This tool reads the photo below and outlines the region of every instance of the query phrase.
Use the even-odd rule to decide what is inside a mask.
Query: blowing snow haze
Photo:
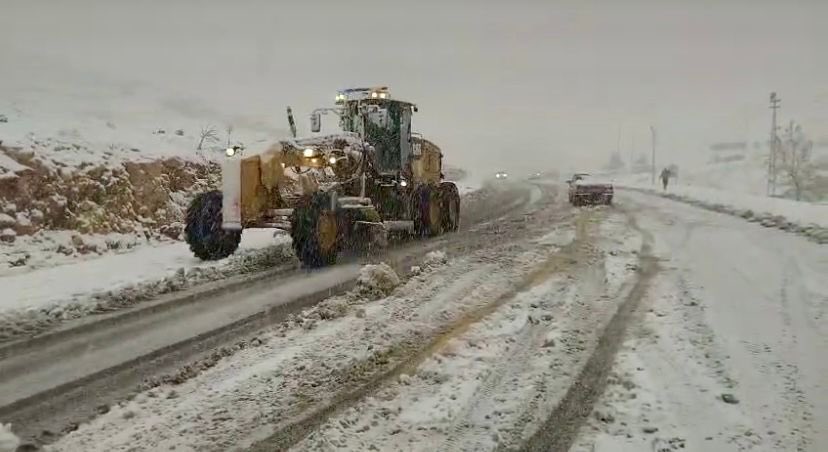
[[[828,3],[712,2],[490,2],[339,2],[97,1],[41,2],[2,0],[0,4],[0,57],[3,67],[0,79],[0,99],[30,113],[33,122],[65,111],[68,120],[117,118],[124,129],[132,118],[157,118],[160,127],[168,116],[184,116],[199,122],[232,123],[275,136],[286,134],[285,105],[292,105],[301,129],[307,131],[307,113],[314,107],[331,105],[337,88],[385,83],[396,97],[416,101],[421,107],[415,126],[444,147],[449,163],[486,171],[571,165],[594,166],[605,163],[621,129],[621,148],[647,152],[650,124],[656,125],[665,155],[678,163],[689,160],[713,142],[765,140],[770,125],[766,99],[772,89],[781,93],[784,109],[817,138],[828,136],[828,62],[821,47],[828,41]]]
[[[0,450],[70,452],[195,450],[483,452],[511,450],[590,452],[649,451],[828,451],[828,0],[797,1],[313,0],[0,0]],[[771,132],[770,92],[779,94],[778,133]],[[291,106],[299,134],[293,141],[285,107]]]

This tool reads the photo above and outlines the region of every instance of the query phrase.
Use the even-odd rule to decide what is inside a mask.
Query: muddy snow
[[[632,278],[640,238],[633,234],[621,232],[627,227],[614,218],[600,226],[601,233],[611,232],[614,240],[585,243],[587,231],[580,231],[579,237],[564,248],[559,256],[565,263],[547,261],[520,290],[509,295],[500,306],[475,323],[464,325],[435,346],[427,359],[398,376],[391,384],[330,420],[293,450],[461,450],[476,451],[518,446],[548,417],[557,402],[573,382],[598,338],[595,334],[608,321]],[[537,243],[548,242],[553,237],[545,235]]]
[[[335,403],[335,395],[357,390],[396,366],[409,365],[430,341],[451,330],[452,325],[501,299],[510,299],[518,289],[517,285],[562,247],[547,238],[546,243],[503,244],[487,250],[453,258],[439,252],[429,254],[412,274],[397,276],[383,265],[364,268],[358,286],[348,294],[330,299],[288,320],[275,330],[258,335],[254,346],[237,352],[196,377],[180,384],[161,384],[101,416],[55,444],[55,450],[119,450],[132,447],[158,449],[172,446],[219,450],[252,445],[307,415],[311,409]],[[395,288],[399,276],[401,285]]]
[[[250,347],[240,350],[199,375],[179,384],[163,383],[118,406],[55,443],[54,450],[125,450],[129,448],[223,450],[266,444],[290,444],[297,439],[292,432],[308,428],[303,421],[314,418],[316,411],[330,406],[336,414],[298,445],[299,450],[325,448],[334,443],[353,450],[386,449],[402,440],[416,450],[471,443],[476,451],[519,440],[543,419],[574,376],[596,339],[593,333],[611,316],[634,271],[639,238],[619,232],[627,228],[622,215],[594,210],[577,223],[526,242],[505,244],[461,257],[432,253],[407,275],[396,275],[386,265],[364,267],[356,289],[290,318],[275,330],[258,334]],[[591,245],[586,237],[611,231],[614,239]],[[352,405],[342,394],[357,394],[362,400]],[[373,382],[381,386],[377,392],[364,392]],[[603,216],[611,216],[613,220],[601,225]]]

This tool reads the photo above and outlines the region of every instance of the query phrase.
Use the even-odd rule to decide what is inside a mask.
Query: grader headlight
[[[243,146],[236,145],[236,146],[229,147],[225,149],[225,153],[227,157],[233,157],[241,154],[244,149]]]
[[[303,156],[307,158],[310,158],[314,156],[316,152],[313,148],[305,148],[303,152]]]

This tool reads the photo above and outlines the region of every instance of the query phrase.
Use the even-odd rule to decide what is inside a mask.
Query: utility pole
[[[768,172],[768,180],[767,193],[769,197],[775,195],[776,181],[776,175],[777,144],[778,140],[777,135],[777,111],[780,107],[781,99],[778,98],[776,92],[772,92],[770,95],[770,107],[772,110],[772,125],[770,139],[770,150]]]
[[[652,149],[651,164],[651,184],[655,186],[656,176],[656,131],[653,125],[650,126],[651,136]]]
[[[635,162],[634,163],[635,155],[635,136],[633,135],[631,139],[630,160],[629,160],[630,168],[630,172],[631,174],[634,170],[634,166]]]

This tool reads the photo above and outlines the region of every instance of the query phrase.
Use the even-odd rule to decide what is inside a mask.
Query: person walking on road
[[[664,168],[662,171],[660,176],[662,181],[663,186],[663,190],[666,191],[668,184],[670,176],[670,171],[668,168]]]

